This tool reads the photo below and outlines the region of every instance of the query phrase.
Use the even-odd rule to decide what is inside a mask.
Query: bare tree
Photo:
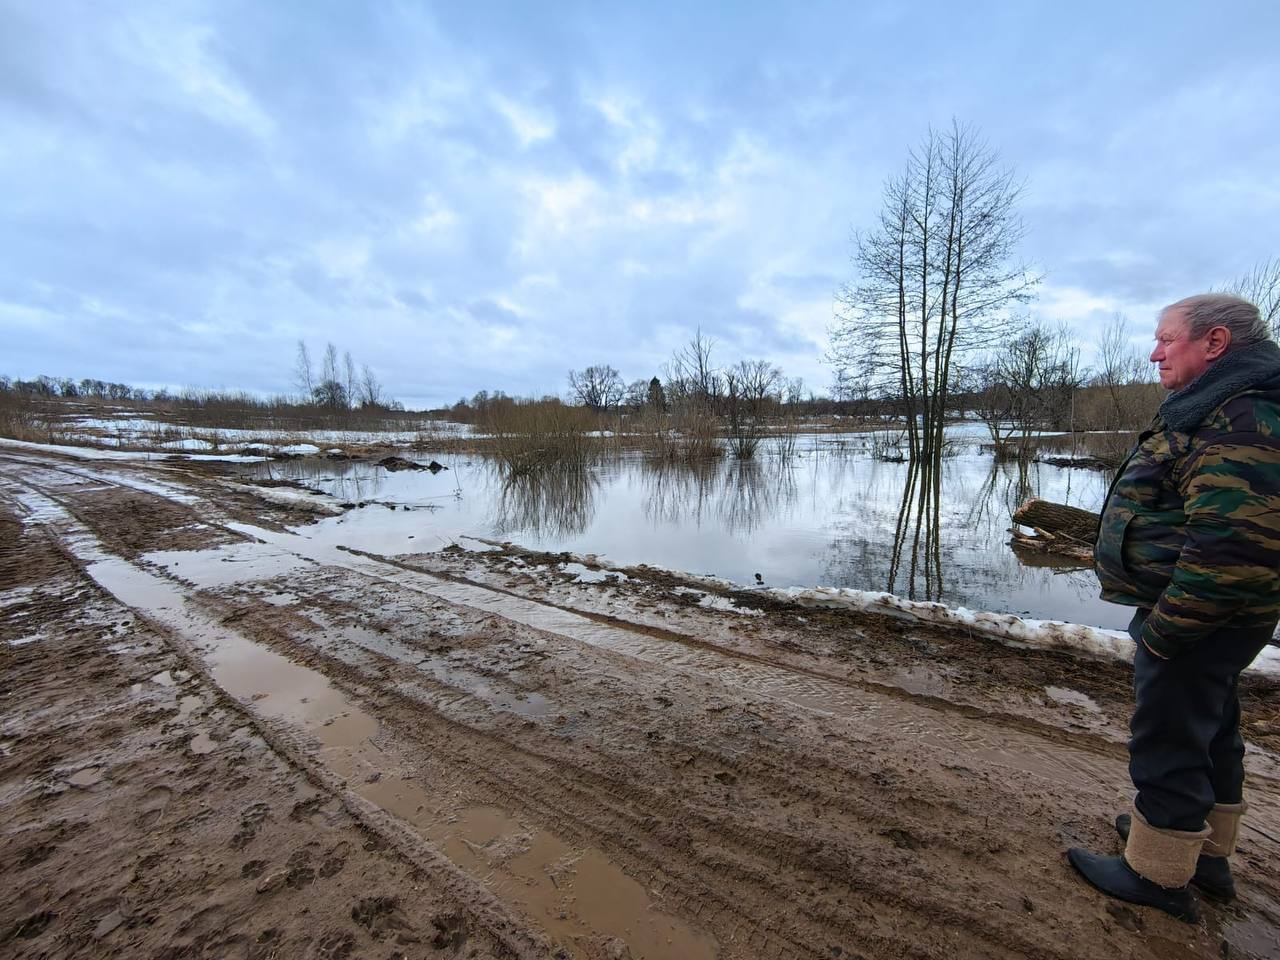
[[[1134,408],[1135,393],[1129,387],[1150,381],[1150,364],[1132,344],[1126,317],[1118,312],[1107,325],[1099,342],[1098,363],[1092,382],[1106,394],[1107,411],[1103,425],[1105,429],[1121,429],[1133,426],[1135,421]]]
[[[294,371],[294,381],[298,389],[305,397],[310,398],[315,387],[312,363],[305,341],[300,338],[297,342],[297,350]]]
[[[346,388],[340,367],[338,351],[333,343],[329,342],[326,347],[321,366],[319,382],[313,387],[312,397],[316,404],[334,409],[348,408],[350,404],[350,395]]]
[[[359,383],[354,360],[349,350],[343,353],[343,385],[349,403],[354,404],[357,400],[357,391]]]
[[[624,405],[632,412],[640,412],[645,406],[648,399],[649,381],[641,377],[627,385],[623,401]]]
[[[704,336],[699,327],[690,342],[676,352],[666,366],[667,396],[668,401],[709,409],[714,406],[722,391],[722,379],[712,360],[714,341]]]
[[[728,430],[729,447],[736,457],[743,460],[752,458],[765,434],[767,413],[770,404],[778,401],[778,390],[783,378],[781,369],[765,360],[742,360],[723,372],[724,393],[723,404]]]
[[[363,364],[359,385],[359,402],[361,406],[376,407],[384,405],[385,401],[381,384],[368,364]]]
[[[1027,326],[1020,336],[990,353],[980,368],[979,382],[981,386],[974,409],[989,429],[999,459],[1010,458],[1025,461],[1031,456],[1033,435],[1039,428],[1065,426],[1077,390],[1082,384],[1079,361],[1079,349],[1065,326],[1052,331],[1042,324]]]
[[[792,377],[787,380],[783,392],[784,401],[789,405],[794,406],[800,404],[804,399],[805,394],[804,381],[802,377]]]
[[[598,411],[606,410],[616,406],[622,400],[625,388],[618,371],[610,365],[592,365],[581,371],[570,371],[568,376],[571,395],[579,403]]]
[[[1039,278],[1012,257],[1024,231],[1015,209],[1022,189],[1011,172],[1000,167],[995,153],[971,129],[954,122],[947,132],[930,131],[921,146],[911,153],[903,173],[887,182],[879,223],[857,239],[854,261],[859,277],[838,293],[839,310],[832,329],[829,356],[836,364],[854,368],[861,359],[871,360],[870,373],[903,398],[912,458],[930,458],[941,450],[943,420],[957,364],[968,354],[1008,334],[1014,321],[1009,308],[1028,299]]]
[[[1259,262],[1252,271],[1238,278],[1224,288],[1226,292],[1233,293],[1252,302],[1257,306],[1273,332],[1274,336],[1280,337],[1280,256]]]

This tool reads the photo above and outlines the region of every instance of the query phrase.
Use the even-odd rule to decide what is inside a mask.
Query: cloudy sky
[[[0,374],[89,376],[138,384],[290,391],[296,340],[320,350],[329,339],[372,366],[395,396],[413,405],[450,402],[484,387],[521,395],[563,392],[568,369],[610,362],[628,379],[650,376],[700,325],[722,360],[764,356],[823,391],[831,378],[821,363],[835,288],[850,277],[850,234],[874,218],[882,184],[931,125],[972,123],[1026,181],[1024,254],[1046,275],[1036,313],[1072,324],[1087,341],[1114,311],[1124,311],[1143,332],[1161,303],[1229,280],[1280,249],[1280,3],[731,3],[237,2],[0,0]]]

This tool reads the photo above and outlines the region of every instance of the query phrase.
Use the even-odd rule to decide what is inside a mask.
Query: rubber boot
[[[1221,903],[1229,903],[1235,899],[1236,891],[1228,857],[1235,852],[1241,819],[1248,805],[1242,800],[1240,804],[1216,804],[1206,819],[1211,831],[1201,851],[1191,883],[1212,900]],[[1121,837],[1127,839],[1131,825],[1130,814],[1121,814],[1116,818],[1115,826]]]
[[[1176,831],[1152,827],[1136,810],[1132,813],[1125,852],[1122,857],[1106,857],[1075,847],[1068,851],[1069,863],[1095,888],[1108,895],[1127,902],[1158,908],[1185,922],[1193,923],[1198,920],[1198,910],[1195,898],[1188,885],[1194,872],[1200,851],[1211,830],[1207,826],[1198,831]]]

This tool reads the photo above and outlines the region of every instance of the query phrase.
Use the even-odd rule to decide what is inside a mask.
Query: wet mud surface
[[[891,957],[1267,957],[1280,955],[1280,702],[1274,683],[1252,677],[1243,686],[1253,808],[1235,865],[1242,899],[1232,908],[1208,906],[1198,927],[1096,897],[1065,864],[1067,845],[1120,849],[1109,822],[1129,801],[1124,752],[1130,677],[1125,665],[1007,647],[979,636],[872,615],[803,610],[652,570],[601,571],[563,557],[506,549],[372,556],[311,538],[308,517],[230,493],[215,478],[175,466],[85,468],[32,457],[0,459],[0,824],[6,896],[0,907],[0,954],[22,956],[770,958]]]

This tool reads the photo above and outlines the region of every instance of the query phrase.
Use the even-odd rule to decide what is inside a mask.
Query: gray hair
[[[1174,310],[1182,311],[1187,320],[1189,337],[1201,338],[1216,326],[1227,327],[1231,335],[1231,349],[1242,347],[1270,339],[1271,332],[1258,307],[1244,298],[1228,293],[1207,293],[1187,297],[1164,308],[1162,315]]]

